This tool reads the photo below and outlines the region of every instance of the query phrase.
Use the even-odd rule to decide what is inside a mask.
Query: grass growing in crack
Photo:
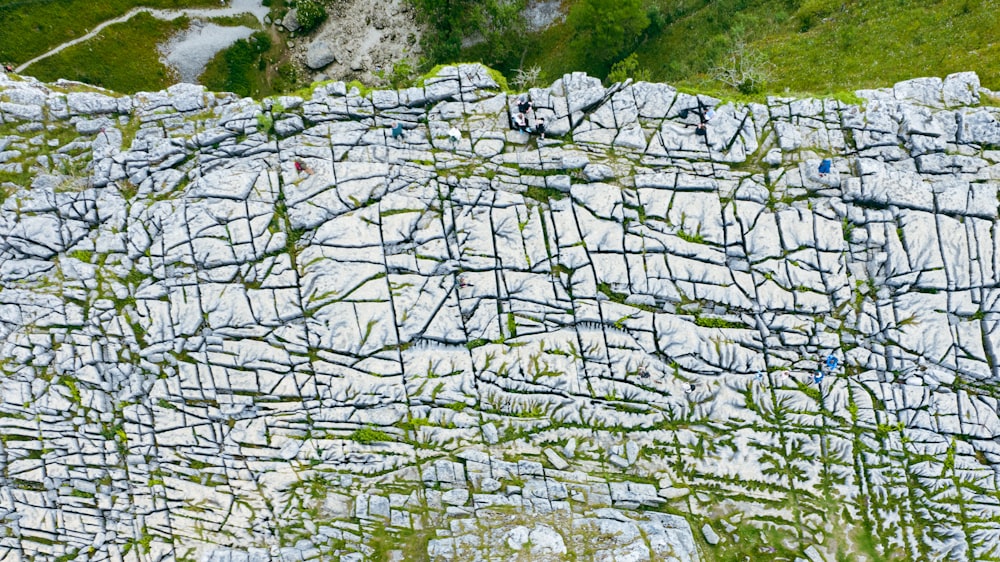
[[[715,328],[749,329],[751,327],[742,322],[731,321],[720,318],[696,316],[695,319],[695,324],[702,327]]]
[[[349,439],[364,444],[368,444],[380,442],[390,442],[394,441],[393,437],[383,431],[370,427],[364,427],[356,430],[350,434]]]
[[[546,204],[550,203],[551,200],[562,200],[568,195],[560,190],[554,188],[534,186],[530,186],[523,192],[523,196]]]

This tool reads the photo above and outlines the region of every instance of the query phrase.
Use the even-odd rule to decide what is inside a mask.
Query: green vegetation
[[[365,444],[369,444],[379,442],[391,442],[395,439],[386,432],[370,427],[366,427],[353,431],[349,437],[349,438],[354,441]]]
[[[249,96],[255,91],[259,91],[258,76],[266,67],[265,54],[272,49],[273,44],[270,34],[258,30],[250,38],[237,40],[231,47],[217,54],[200,77],[200,81],[212,90],[233,92],[243,96]]]
[[[998,0],[940,0],[933,2],[893,0],[645,0],[645,17],[640,17],[632,3],[616,3],[617,9],[607,13],[619,16],[624,36],[585,26],[596,22],[590,7],[603,3],[598,0],[575,0],[566,21],[528,38],[528,52],[520,67],[540,66],[541,74],[551,80],[568,71],[584,69],[604,76],[614,63],[635,54],[638,68],[648,70],[651,79],[703,90],[752,94],[781,91],[823,93],[891,85],[896,81],[921,76],[941,76],[963,70],[977,71],[986,87],[1000,83],[1000,45],[989,38],[1000,36],[1000,19],[994,16],[1000,6]],[[600,41],[585,44],[582,36],[605,37],[603,47]],[[630,6],[629,18],[617,15]],[[620,74],[608,80],[621,80]]]
[[[745,329],[749,329],[749,326],[741,322],[729,321],[721,318],[696,316],[695,319],[695,324],[702,327],[717,328]]]
[[[160,60],[156,45],[167,40],[172,35],[187,28],[189,20],[183,17],[170,21],[159,20],[142,12],[124,23],[109,26],[93,39],[66,49],[31,66],[31,73],[43,81],[54,81],[61,78],[80,81],[125,93],[166,88],[173,83],[170,71]]]
[[[419,17],[430,29],[421,37],[421,45],[424,52],[423,67],[428,68],[436,64],[449,63],[458,60],[476,60],[506,70],[516,68],[527,47],[523,10],[527,0],[409,0],[417,10]],[[463,38],[478,37],[480,41],[463,50]]]
[[[327,17],[325,5],[320,0],[298,0],[296,4],[297,12],[297,20],[300,25],[300,32],[305,33],[313,30],[319,26]]]
[[[620,59],[634,48],[641,34],[651,22],[643,8],[643,0],[580,0],[571,7],[566,23],[576,31],[571,44],[576,54],[584,54],[585,58],[579,62],[580,67],[599,75],[605,75],[613,62]]]
[[[0,60],[18,63],[25,62],[67,41],[80,37],[100,23],[124,14],[134,7],[141,6],[155,8],[172,9],[192,7],[218,7],[218,0],[103,0],[96,2],[89,0],[8,0],[0,3],[0,53]],[[122,45],[130,48],[129,53],[134,53],[133,45]]]

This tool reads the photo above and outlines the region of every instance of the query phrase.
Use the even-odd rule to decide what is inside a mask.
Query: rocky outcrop
[[[547,125],[546,139],[510,129],[515,102],[481,66],[447,67],[417,88],[362,93],[341,83],[317,84],[311,94],[255,101],[187,85],[125,98],[74,83],[48,84],[0,75],[0,560],[406,560],[420,555],[443,560],[664,560],[818,558],[988,559],[998,554],[998,275],[996,267],[1000,126],[996,97],[968,73],[858,93],[860,101],[770,98],[766,104],[735,104],[648,82],[607,87],[578,73],[526,93]],[[715,113],[699,136],[700,107]],[[398,120],[406,133],[394,140],[389,126]]]

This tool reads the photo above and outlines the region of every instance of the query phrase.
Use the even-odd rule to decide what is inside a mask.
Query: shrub
[[[575,46],[581,52],[589,53],[591,58],[590,63],[597,68],[606,69],[608,64],[630,50],[635,44],[650,22],[642,0],[582,0],[571,8],[567,21],[576,33]]]
[[[360,443],[367,444],[378,442],[390,442],[394,439],[388,434],[380,430],[370,427],[366,427],[355,430],[349,437],[350,439]]]
[[[297,5],[297,20],[300,25],[300,30],[304,33],[311,31],[318,27],[327,17],[325,6],[320,0],[298,0]]]
[[[763,53],[741,40],[737,40],[723,64],[713,70],[714,78],[746,95],[757,93],[763,90],[767,82],[771,78],[775,65],[769,62]]]
[[[640,68],[639,62],[636,53],[632,53],[627,57],[618,62],[613,65],[607,77],[607,82],[612,83],[619,83],[631,78],[637,81],[650,81],[650,73],[648,69]]]

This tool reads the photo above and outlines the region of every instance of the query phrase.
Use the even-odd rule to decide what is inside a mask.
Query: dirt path
[[[245,13],[250,13],[263,23],[264,17],[269,12],[269,8],[262,6],[261,0],[230,0],[230,5],[224,8],[194,8],[171,10],[157,9],[141,7],[135,8],[120,16],[103,22],[86,34],[80,37],[64,43],[43,54],[36,57],[15,68],[17,72],[22,73],[33,64],[60,52],[69,47],[79,44],[95,37],[108,26],[127,21],[136,15],[145,12],[158,19],[169,21],[183,16],[206,19],[217,17],[233,16]]]

